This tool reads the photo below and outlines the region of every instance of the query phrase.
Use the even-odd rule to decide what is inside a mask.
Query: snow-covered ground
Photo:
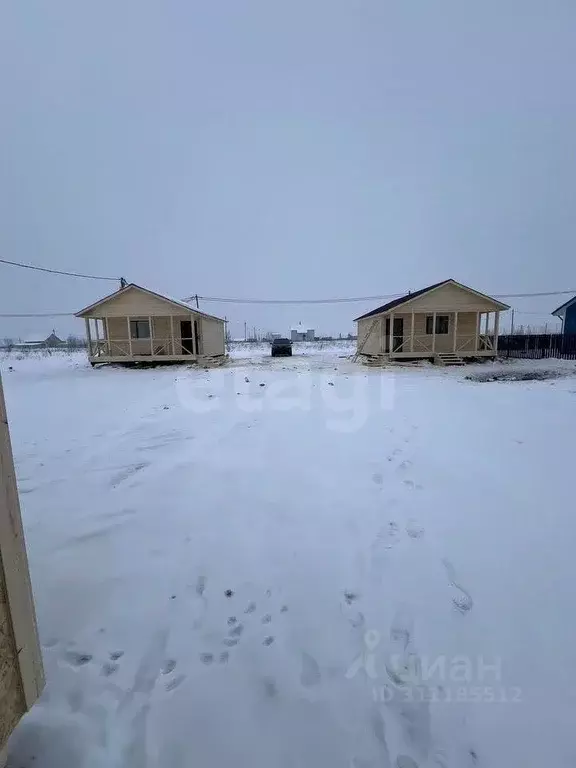
[[[340,346],[271,361],[264,350],[251,360],[236,356],[226,368],[90,369],[82,355],[3,359],[3,373],[48,682],[45,695],[13,735],[9,764],[15,768],[179,768],[217,766],[347,768],[435,766],[440,768],[569,766],[576,764],[576,620],[571,610],[576,582],[573,438],[576,426],[576,377],[545,381],[477,383],[463,380],[470,369],[366,369],[343,357]],[[574,363],[513,363],[543,367],[574,373]]]

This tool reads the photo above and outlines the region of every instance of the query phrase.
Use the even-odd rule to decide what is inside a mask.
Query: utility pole
[[[195,299],[197,310],[199,307],[199,298],[197,294],[195,295]]]
[[[511,311],[511,335],[515,334],[514,333],[514,314],[515,310],[513,308]]]
[[[244,340],[247,341],[247,324],[245,320],[244,325]]]

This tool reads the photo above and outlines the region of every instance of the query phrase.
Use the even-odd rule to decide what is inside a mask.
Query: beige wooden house
[[[207,314],[181,301],[172,299],[132,283],[78,312],[76,316],[85,320],[89,359],[92,364],[125,362],[176,361],[188,362],[194,360],[225,355],[225,321],[220,318]]]
[[[466,358],[495,357],[497,352],[500,312],[510,309],[508,305],[450,279],[398,298],[356,319],[358,326],[357,355],[376,356],[391,360],[427,358],[439,363],[460,363]]]
[[[5,765],[7,754],[7,740],[21,718],[32,706],[42,691],[44,684],[44,676],[28,567],[6,411],[0,377],[0,768]]]

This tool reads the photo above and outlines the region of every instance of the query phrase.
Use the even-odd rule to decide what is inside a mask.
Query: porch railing
[[[94,358],[127,357],[144,357],[193,355],[193,339],[151,338],[153,339],[116,339],[92,340],[90,344],[90,356]]]
[[[483,334],[479,336],[479,344],[478,349],[485,351],[494,351],[494,339],[493,335]]]
[[[430,354],[452,352],[454,348],[453,335],[437,335],[435,346],[431,335],[414,335],[412,340],[410,336],[392,337],[392,353],[399,353]],[[494,351],[494,335],[463,335],[457,334],[455,350],[456,354],[466,352],[473,353],[477,351]],[[388,343],[386,339],[386,348]]]

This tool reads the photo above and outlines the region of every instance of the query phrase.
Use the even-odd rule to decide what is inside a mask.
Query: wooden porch
[[[89,362],[93,364],[102,363],[192,361],[203,356],[202,330],[201,324],[193,314],[188,316],[184,315],[174,316],[134,316],[85,318]]]
[[[358,355],[367,354],[382,356],[388,359],[413,359],[422,358],[435,359],[447,355],[463,358],[470,357],[495,357],[498,351],[499,311],[487,312],[432,311],[430,312],[390,312],[374,317],[364,337],[358,344]],[[374,343],[373,335],[377,336],[377,344]]]

